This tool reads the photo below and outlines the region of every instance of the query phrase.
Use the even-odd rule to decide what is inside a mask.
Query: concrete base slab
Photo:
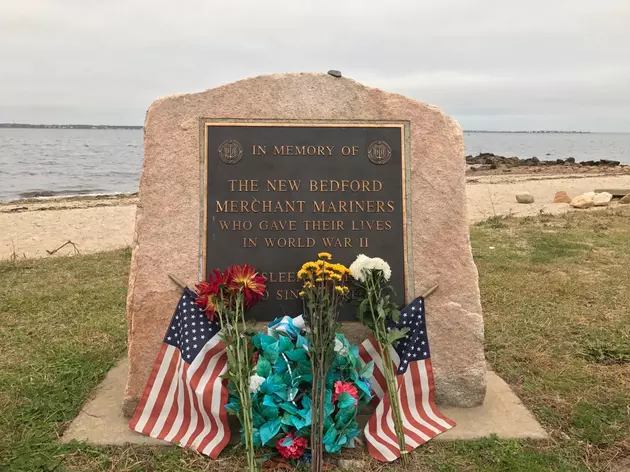
[[[436,440],[474,439],[495,434],[501,438],[516,438],[547,439],[547,434],[536,420],[502,379],[492,371],[487,371],[488,386],[484,405],[472,408],[456,408],[442,407],[441,411],[456,422],[457,426],[437,437]],[[66,430],[61,441],[68,442],[75,440],[101,445],[143,444],[148,445],[169,445],[169,443],[144,436],[128,429],[129,419],[123,416],[121,406],[128,368],[127,359],[123,359],[108,374],[104,381],[95,391],[93,396],[84,406],[79,414]]]

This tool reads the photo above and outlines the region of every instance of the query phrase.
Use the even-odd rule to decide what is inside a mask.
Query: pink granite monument
[[[129,346],[129,374],[122,408],[127,416],[133,412],[143,390],[180,293],[168,274],[172,274],[193,286],[209,268],[255,260],[256,267],[270,280],[270,298],[254,316],[260,322],[298,308],[291,268],[298,269],[308,251],[328,250],[343,262],[359,253],[387,258],[395,272],[393,279],[401,304],[423,294],[430,286],[440,286],[427,300],[427,317],[438,404],[466,407],[482,404],[486,388],[483,325],[476,268],[472,259],[466,211],[463,134],[458,124],[438,108],[403,96],[369,88],[354,81],[325,74],[299,73],[254,77],[198,93],[169,96],[153,102],[146,115],[143,165],[127,303]],[[344,331],[357,343],[366,334],[346,312]]]

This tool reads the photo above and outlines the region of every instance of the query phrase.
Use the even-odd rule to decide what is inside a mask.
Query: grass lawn
[[[525,471],[630,470],[630,208],[600,212],[574,213],[565,216],[491,220],[471,228],[474,253],[479,270],[486,326],[487,358],[551,434],[551,440],[535,442],[486,439],[475,441],[431,442],[414,453],[407,471]],[[0,471],[14,472],[57,471],[243,471],[236,450],[226,451],[219,462],[176,448],[142,447],[97,447],[79,443],[60,445],[55,441],[108,370],[126,353],[126,328],[124,308],[130,253],[125,250],[90,255],[16,262],[0,262]],[[403,468],[370,462],[373,471],[391,471]]]

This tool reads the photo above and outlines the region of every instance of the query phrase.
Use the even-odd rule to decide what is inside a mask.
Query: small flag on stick
[[[394,364],[406,446],[408,452],[454,426],[454,422],[440,413],[435,404],[434,397],[434,382],[425,319],[424,297],[419,297],[403,309],[398,323],[393,323],[387,328],[409,328],[407,335],[390,352]],[[364,362],[374,361],[374,373],[371,384],[375,394],[373,403],[376,408],[364,430],[369,453],[376,459],[385,462],[391,462],[401,456],[394,425],[393,416],[383,369],[383,360],[376,341],[371,335],[360,347],[360,355]]]
[[[220,327],[218,323],[209,321],[203,309],[195,304],[196,293],[186,287],[177,306],[140,402],[130,423],[130,428],[143,434],[193,449],[215,459],[230,440],[230,434],[225,407],[228,397],[227,386],[221,376],[225,373],[227,362],[224,343],[219,335]]]

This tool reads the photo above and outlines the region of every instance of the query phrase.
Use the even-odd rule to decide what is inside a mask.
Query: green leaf
[[[343,409],[355,405],[356,401],[348,392],[342,392],[337,398],[337,406],[341,409]]]
[[[260,376],[265,378],[270,376],[272,372],[271,363],[264,357],[260,356],[258,360],[258,362],[256,366],[256,373]]]
[[[362,323],[364,322],[364,316],[368,309],[369,305],[369,300],[367,297],[366,299],[362,300],[357,310],[357,316],[358,320]]]
[[[279,417],[279,410],[277,406],[266,406],[262,408],[261,413],[262,411],[262,416],[269,420],[276,419]]]
[[[264,424],[259,428],[260,438],[262,445],[266,445],[273,440],[274,436],[278,435],[281,425],[281,421],[278,419],[274,419],[269,421]]]
[[[396,329],[396,328],[390,330],[387,335],[387,343],[391,345],[393,345],[401,339],[405,338],[409,330],[409,328]]]
[[[288,351],[285,353],[286,357],[292,361],[302,361],[307,360],[308,356],[308,352],[303,349],[295,349],[297,350]]]
[[[365,394],[368,398],[368,399],[371,398],[372,394],[369,383],[365,381],[358,379],[360,380],[355,381],[355,384],[359,390]]]
[[[232,402],[226,404],[225,407],[226,410],[229,414],[236,415],[241,411],[239,402],[237,401],[230,401]]]
[[[262,404],[263,405],[265,406],[276,407],[276,403],[271,395],[264,395],[263,401]]]
[[[292,415],[297,415],[298,413],[298,409],[294,404],[286,402],[285,402],[280,405],[280,408],[289,413]]]
[[[362,366],[359,373],[360,377],[364,378],[365,379],[369,379],[373,377],[374,363],[374,361],[370,361]]]

